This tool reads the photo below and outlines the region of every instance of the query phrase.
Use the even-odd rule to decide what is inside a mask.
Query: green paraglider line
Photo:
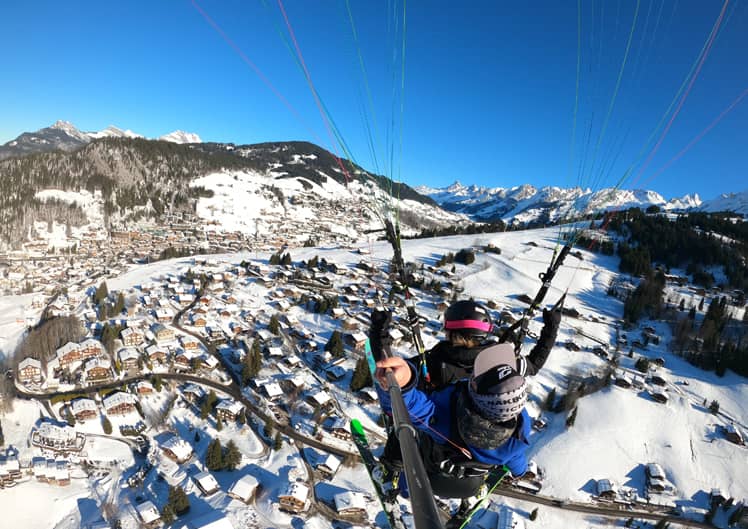
[[[620,67],[616,84],[608,108],[598,140],[593,151],[593,158],[590,171],[594,169],[599,149],[606,132],[607,128],[617,97],[632,42],[638,16],[641,0],[637,0],[636,7],[623,59]]]

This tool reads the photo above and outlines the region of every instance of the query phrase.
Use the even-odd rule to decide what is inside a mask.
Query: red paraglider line
[[[299,61],[302,67],[311,90],[314,99],[326,128],[339,166],[343,172],[347,182],[350,182],[350,176],[343,163],[338,155],[329,121],[326,115],[319,99],[310,74],[305,63],[304,59],[285,9],[282,0],[278,0],[278,4],[284,19],[294,46],[298,55]]]
[[[306,124],[298,112],[256,65],[205,11],[201,7],[195,0],[192,0],[192,5],[224,40],[241,58],[256,74],[264,83],[284,104],[294,116],[298,119],[300,123],[304,124],[305,128],[321,143],[319,139],[314,133]]]
[[[694,83],[697,78],[704,63],[708,55],[718,32],[719,27],[724,16],[729,0],[725,0],[719,16],[715,23],[703,54],[693,75],[676,109],[670,119],[666,127],[663,131],[658,141],[640,169],[635,180],[632,184],[639,178],[651,161],[664,139],[686,100]]]
[[[644,185],[656,177],[661,173],[668,168],[688,151],[729,113],[734,107],[738,105],[743,98],[748,94],[748,88],[746,88],[729,106],[700,133],[695,137],[677,154],[648,179],[642,184]]]

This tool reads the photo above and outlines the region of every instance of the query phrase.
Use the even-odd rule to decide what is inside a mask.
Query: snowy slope
[[[699,208],[700,210],[710,212],[716,212],[729,211],[743,215],[748,217],[748,190],[742,192],[736,193],[723,194],[716,198],[704,202]]]

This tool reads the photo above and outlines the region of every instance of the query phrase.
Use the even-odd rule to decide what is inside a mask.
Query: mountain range
[[[697,194],[669,200],[654,191],[610,188],[599,190],[551,187],[537,188],[528,184],[507,188],[492,188],[456,183],[445,188],[410,187],[369,172],[347,160],[340,160],[327,150],[307,142],[278,142],[248,145],[202,142],[197,134],[176,130],[153,141],[131,131],[111,126],[97,132],[82,132],[69,122],[60,121],[38,131],[24,133],[0,147],[0,186],[8,193],[0,193],[0,238],[7,243],[23,239],[25,230],[44,208],[35,195],[45,189],[80,190],[102,189],[109,218],[116,222],[146,217],[156,219],[167,210],[199,210],[201,187],[207,181],[212,186],[209,176],[231,171],[238,188],[244,185],[247,196],[223,195],[226,185],[205,190],[244,205],[245,211],[254,204],[252,194],[260,192],[286,215],[293,215],[294,207],[312,208],[314,219],[322,217],[322,210],[332,204],[357,212],[370,203],[380,210],[399,206],[399,218],[405,233],[459,223],[501,221],[521,225],[543,225],[603,210],[656,206],[667,211],[731,211],[748,216],[748,191],[723,196],[705,202]],[[343,228],[359,235],[372,226],[350,215]],[[223,207],[213,199],[212,210]],[[340,193],[340,185],[348,192]],[[276,189],[293,194],[287,196]]]
[[[97,139],[106,138],[143,138],[143,136],[128,130],[122,130],[114,126],[110,126],[100,131],[94,132],[84,132],[79,130],[70,122],[59,120],[50,126],[41,129],[35,132],[26,132],[0,147],[0,160],[11,157],[24,156],[30,154],[55,151],[55,150],[70,151],[77,149]],[[178,130],[157,138],[161,140],[176,143],[201,143],[199,135]]]

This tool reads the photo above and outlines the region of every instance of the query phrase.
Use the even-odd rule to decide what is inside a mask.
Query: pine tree
[[[94,294],[94,300],[95,304],[99,304],[102,301],[107,299],[109,294],[108,287],[106,281],[103,281],[100,285],[96,290]]]
[[[357,362],[350,384],[350,390],[353,392],[357,391],[365,387],[372,386],[373,382],[366,358],[362,357]]]
[[[223,427],[223,421],[220,415],[217,416],[216,425],[216,430],[218,431],[222,431]]]
[[[113,311],[114,315],[120,315],[123,311],[125,308],[125,303],[124,294],[120,291],[118,295],[116,303],[115,303]]]
[[[166,526],[172,523],[176,520],[176,516],[173,507],[168,502],[161,511],[161,519]]]
[[[108,435],[112,434],[112,425],[108,417],[104,416],[102,418],[102,426],[104,433]]]
[[[342,338],[342,334],[338,330],[334,330],[332,334],[324,349],[325,351],[329,351],[333,356],[338,357],[342,356],[344,351],[344,347]]]
[[[170,505],[177,516],[180,516],[189,511],[190,507],[189,499],[182,488],[179,486],[170,486],[169,490],[168,505]]]
[[[556,393],[556,389],[554,386],[548,394],[545,401],[545,409],[549,411],[554,411],[555,409]]]
[[[533,521],[537,518],[538,514],[538,508],[536,508],[530,513],[529,518],[532,522]]]
[[[223,461],[225,468],[232,471],[236,469],[239,465],[241,461],[241,454],[237,446],[231,439],[226,446],[226,452]]]
[[[0,421],[0,447],[4,446],[4,434],[2,428],[2,424]]]
[[[274,444],[274,449],[277,451],[281,449],[282,447],[282,443],[283,441],[281,433],[279,431],[275,433]]]
[[[280,327],[278,318],[276,314],[273,314],[270,319],[268,326],[268,330],[275,335],[279,335]]]
[[[222,448],[220,440],[216,438],[212,440],[207,449],[205,461],[205,466],[210,470],[216,471],[224,468]]]

